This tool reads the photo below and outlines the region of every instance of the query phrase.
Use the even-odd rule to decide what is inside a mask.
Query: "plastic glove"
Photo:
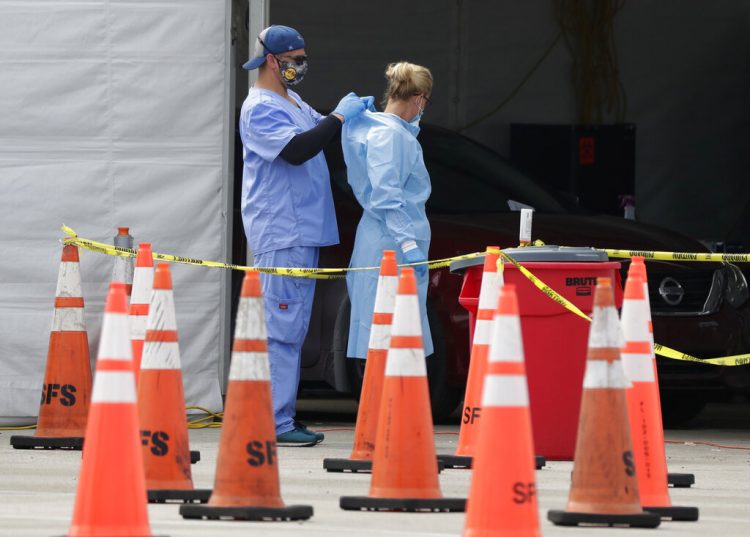
[[[337,106],[333,111],[333,113],[343,116],[345,122],[362,113],[365,109],[365,104],[355,93],[351,92],[341,99]]]
[[[418,248],[413,248],[403,254],[405,263],[409,264],[412,263],[417,263],[427,261],[427,259]],[[427,264],[421,264],[413,267],[415,271],[415,275],[420,278],[426,275],[428,269]]]
[[[376,110],[374,104],[374,97],[372,96],[367,96],[363,97],[360,97],[360,99],[365,105],[366,110],[367,110],[371,112],[375,112]]]

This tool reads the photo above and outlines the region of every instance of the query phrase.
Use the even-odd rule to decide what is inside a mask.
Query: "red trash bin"
[[[516,284],[518,296],[530,401],[530,408],[536,453],[550,460],[572,460],[574,454],[590,323],[569,311],[546,296],[511,264],[505,262],[504,282]],[[546,284],[590,316],[593,308],[593,291],[598,277],[611,277],[614,281],[616,307],[622,307],[622,289],[618,262],[609,262],[605,253],[589,248],[542,246],[508,249],[502,250],[515,259]],[[469,346],[473,337],[484,258],[480,258],[451,263],[451,272],[463,274],[463,283],[458,302],[469,312],[470,332]]]

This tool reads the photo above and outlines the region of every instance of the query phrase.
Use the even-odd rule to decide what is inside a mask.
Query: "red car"
[[[487,245],[510,247],[518,245],[519,213],[510,210],[515,201],[534,207],[533,237],[548,244],[610,248],[675,251],[706,251],[701,243],[671,231],[635,221],[583,212],[571,197],[550,191],[493,151],[450,130],[424,125],[419,137],[432,183],[432,194],[426,206],[432,229],[431,260],[484,250]],[[655,339],[664,345],[704,358],[750,352],[750,308],[746,278],[740,268],[727,264],[648,262]],[[446,419],[457,407],[463,397],[469,362],[468,314],[457,302],[462,279],[445,268],[431,271],[427,307],[436,352],[427,361],[434,419]],[[302,388],[322,387],[359,395],[365,361],[346,357],[350,305],[344,280],[318,281],[310,328],[302,351]],[[710,399],[727,393],[726,387],[747,390],[750,386],[750,367],[719,367],[659,359],[658,368],[666,421],[676,422],[692,417]],[[346,169],[339,146],[326,151],[332,182],[341,239],[341,245],[321,249],[320,267],[347,267],[361,210],[346,181]],[[235,257],[242,263],[244,240],[236,242]],[[622,272],[628,271],[625,259]]]

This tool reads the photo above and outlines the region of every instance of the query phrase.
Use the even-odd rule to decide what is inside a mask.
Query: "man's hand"
[[[342,98],[332,113],[334,115],[342,121],[342,123],[355,117],[363,112],[367,106],[365,104],[355,93],[351,92]]]

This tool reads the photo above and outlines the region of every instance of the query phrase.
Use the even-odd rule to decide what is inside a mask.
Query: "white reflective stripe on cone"
[[[589,331],[588,348],[614,348],[619,349],[623,347],[624,340],[617,311],[613,306],[603,307],[595,306],[592,315]]]
[[[264,313],[264,307],[262,298],[256,297],[241,297],[238,309],[235,326],[235,339],[255,339],[266,340],[266,327]]]
[[[417,295],[397,295],[392,326],[392,336],[421,336],[421,318],[419,304]]]
[[[63,261],[60,266],[56,291],[56,297],[82,297],[80,269],[78,262]]]
[[[144,340],[147,327],[147,315],[130,315],[130,325],[131,329],[130,334],[131,339],[136,340]]]
[[[645,301],[641,300],[634,300],[626,299],[623,303],[621,316],[622,322],[622,329],[625,341],[642,341],[646,342],[650,341],[649,337],[648,321]]]
[[[393,313],[396,299],[398,284],[398,276],[379,276],[375,300],[374,311],[376,313]]]
[[[494,322],[493,332],[489,355],[489,362],[523,362],[524,358],[522,345],[520,337],[521,331],[520,321],[517,315],[496,315]]]
[[[420,348],[391,348],[388,352],[385,373],[386,376],[419,377],[427,375],[424,351]]]
[[[169,342],[147,341],[144,343],[143,354],[141,364],[141,369],[150,369],[169,370],[180,369],[181,365],[180,358],[179,346],[178,342]]]
[[[623,352],[621,355],[622,365],[628,379],[632,382],[654,382],[654,367],[652,355],[647,354],[633,354]]]
[[[133,284],[130,304],[149,304],[150,299],[153,288],[154,267],[136,267],[134,273]]]
[[[136,403],[136,393],[133,373],[128,371],[97,371],[93,385],[91,403]]]
[[[229,376],[229,381],[253,381],[257,380],[264,381],[270,381],[270,372],[267,352],[256,352],[234,351],[232,354]]]
[[[104,359],[128,361],[132,360],[132,351],[129,334],[129,319],[126,314],[110,313],[105,313],[103,323],[98,355],[100,359]]]
[[[484,272],[482,277],[478,305],[478,309],[485,309],[494,310],[497,306],[500,288],[502,287],[503,279],[502,273],[494,272]]]
[[[473,345],[490,345],[493,326],[493,320],[477,319],[475,323]]]
[[[482,394],[482,407],[525,407],[529,405],[527,381],[525,375],[502,375],[488,374],[485,378]]]
[[[584,388],[628,388],[630,383],[625,375],[622,365],[620,361],[609,362],[605,360],[593,360],[589,359],[587,362],[583,385]]]
[[[164,330],[175,331],[177,328],[175,315],[174,300],[172,290],[154,289],[148,315],[147,328],[153,330]]]
[[[64,332],[67,331],[73,331],[77,332],[86,330],[85,325],[83,308],[73,307],[75,308],[66,307],[61,308],[55,308],[53,314],[52,327],[52,331]]]
[[[391,332],[391,324],[378,324],[372,323],[371,328],[369,342],[369,349],[382,350],[387,350],[389,347]]]

